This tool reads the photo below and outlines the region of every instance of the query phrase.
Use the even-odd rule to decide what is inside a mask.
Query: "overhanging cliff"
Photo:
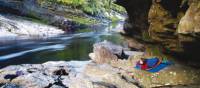
[[[200,13],[200,1],[198,0],[117,0],[116,3],[124,7],[127,11],[129,17],[128,17],[124,26],[124,30],[126,35],[130,36],[135,39],[143,43],[149,43],[149,42],[160,45],[164,48],[164,52],[174,56],[183,59],[181,60],[185,59],[188,61],[193,61],[195,62],[200,60],[197,58],[199,55],[198,51],[200,48],[200,35],[199,37],[200,29],[200,19],[198,14]]]

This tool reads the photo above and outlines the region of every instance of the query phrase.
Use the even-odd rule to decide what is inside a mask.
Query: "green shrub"
[[[55,3],[64,5],[72,7],[71,9],[76,9],[80,10],[89,15],[94,16],[98,16],[103,14],[104,13],[111,13],[112,10],[117,12],[120,13],[124,13],[125,11],[125,9],[120,6],[116,5],[117,4],[112,3],[112,0],[38,0],[39,3],[51,3],[51,4]],[[115,16],[107,16],[109,17],[105,17],[111,20],[112,21],[118,21],[119,19]],[[73,17],[73,19],[78,20],[80,20],[81,24],[83,22],[86,22],[81,19],[81,20],[76,17]]]
[[[103,9],[102,6],[103,2],[102,4],[101,0],[88,0],[87,3],[83,4],[82,6],[82,10],[87,13],[93,15],[95,15],[99,14],[102,10]]]
[[[85,3],[85,0],[38,0],[39,2],[40,3],[45,2],[56,3],[65,5],[78,6],[79,6]]]
[[[53,0],[58,2],[66,5],[79,6],[83,4],[84,4],[85,0]]]
[[[112,0],[38,0],[41,4],[41,2],[45,2],[56,3],[66,5],[71,5],[71,6],[76,8],[81,9],[85,12],[89,14],[94,15],[98,14],[102,12],[110,12],[110,10],[112,10],[116,11],[120,13],[124,13],[125,12],[124,8],[113,3],[112,4]]]

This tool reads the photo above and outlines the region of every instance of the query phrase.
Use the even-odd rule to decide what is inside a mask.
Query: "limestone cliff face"
[[[200,49],[200,40],[199,34],[200,32],[200,19],[199,15],[200,11],[199,9],[200,5],[200,1],[198,0],[117,0],[116,3],[123,6],[127,10],[129,18],[127,20],[125,26],[124,24],[124,29],[127,35],[132,36],[133,38],[143,42],[147,42],[148,41],[162,45],[165,49],[170,51],[169,53],[179,57],[179,56],[189,59],[195,58],[199,55],[195,51],[199,49]],[[147,35],[149,39],[145,39]]]

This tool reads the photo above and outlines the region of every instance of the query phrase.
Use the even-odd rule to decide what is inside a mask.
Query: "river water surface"
[[[123,46],[127,45],[123,42],[123,39],[120,34],[119,35],[116,31],[122,30],[123,26],[123,22],[121,22],[114,25],[111,25],[96,27],[84,29],[80,29],[80,30],[73,33],[60,35],[60,36],[49,38],[42,38],[26,39],[6,40],[7,41],[1,39],[0,44],[0,68],[5,67],[3,66],[22,64],[34,64],[43,63],[47,61],[58,61],[62,60],[66,61],[75,60],[90,60],[88,55],[91,51],[92,53],[93,45],[94,43],[99,42],[106,40],[110,41],[116,44],[125,45]]]

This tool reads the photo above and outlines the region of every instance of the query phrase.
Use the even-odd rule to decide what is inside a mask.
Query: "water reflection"
[[[114,26],[115,27],[105,26],[102,30],[102,26],[100,29],[96,28],[92,29],[86,29],[86,31],[82,30],[80,32],[80,30],[72,34],[67,34],[52,38],[46,39],[33,39],[17,40],[8,42],[0,43],[0,65],[1,67],[14,64],[37,63],[42,63],[48,61],[56,61],[63,60],[67,61],[72,60],[87,60],[89,59],[88,54],[92,51],[92,47],[94,43],[106,40],[110,41],[117,44],[124,45],[123,38],[117,33],[112,31],[114,31],[120,29],[122,29],[122,23],[120,23]]]

